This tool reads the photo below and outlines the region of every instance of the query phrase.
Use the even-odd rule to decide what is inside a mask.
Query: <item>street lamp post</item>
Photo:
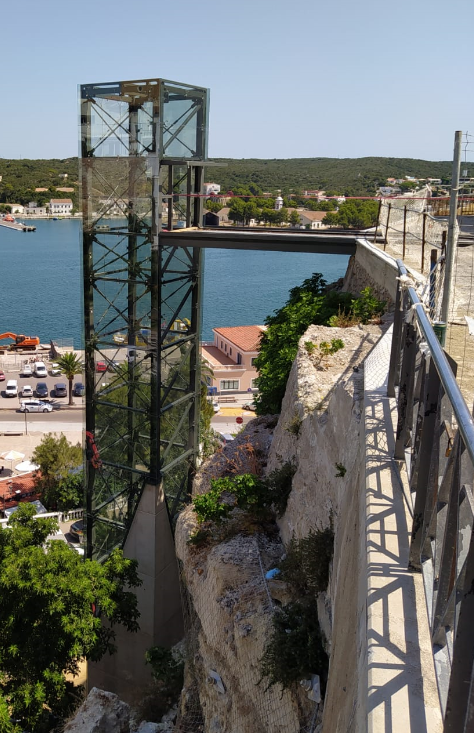
[[[28,435],[27,417],[27,412],[26,407],[24,411],[25,425],[25,434]]]

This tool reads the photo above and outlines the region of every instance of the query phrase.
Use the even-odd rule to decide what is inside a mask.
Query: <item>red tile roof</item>
[[[255,325],[250,326],[242,326],[232,327],[214,328],[213,331],[217,334],[225,338],[237,347],[243,351],[250,352],[254,352],[258,351],[261,335],[265,330],[265,326]]]
[[[13,475],[8,479],[0,481],[0,510],[14,506],[23,501],[30,501],[41,498],[35,487],[33,473],[20,476]],[[16,491],[22,492],[17,496]]]

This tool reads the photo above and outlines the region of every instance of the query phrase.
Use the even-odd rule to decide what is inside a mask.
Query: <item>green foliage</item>
[[[152,675],[154,679],[160,683],[162,691],[165,692],[175,699],[179,696],[183,685],[184,677],[184,664],[183,660],[176,660],[171,649],[159,646],[153,646],[145,654],[146,663],[152,667]]]
[[[22,726],[37,733],[51,729],[46,707],[54,715],[62,717],[71,709],[73,685],[65,680],[64,673],[78,675],[80,661],[85,657],[93,661],[115,651],[115,626],[121,624],[129,631],[138,631],[137,599],[133,592],[123,588],[134,588],[140,584],[136,569],[136,562],[124,558],[122,552],[117,550],[102,564],[88,560],[84,562],[66,543],[56,540],[48,541],[47,537],[58,529],[56,518],[34,518],[35,508],[23,503],[10,519],[7,527],[0,530],[0,616],[2,620],[2,633],[0,637],[0,692],[10,707],[14,718],[21,720]],[[105,623],[92,611],[94,604]]]
[[[257,415],[279,413],[284,394],[287,380],[292,364],[297,352],[299,339],[311,324],[326,325],[331,317],[337,313],[340,307],[345,308],[351,299],[350,295],[333,291],[325,292],[326,283],[321,274],[315,273],[301,285],[291,289],[287,304],[266,319],[267,329],[261,338],[259,354],[256,360],[255,365],[259,373],[257,380],[259,392],[255,399]]]
[[[52,433],[47,433],[33,453],[32,461],[40,466],[39,472],[35,476],[35,485],[42,494],[42,497],[47,508],[60,508],[64,510],[72,508],[79,505],[82,495],[82,474],[71,475],[71,471],[78,468],[82,463],[83,456],[80,444],[72,445],[63,433],[58,437]]]
[[[284,514],[292,487],[292,480],[296,471],[296,467],[292,462],[287,461],[268,475],[265,480],[268,490],[268,502],[273,506],[278,517],[280,517]]]
[[[317,594],[326,590],[329,580],[329,573],[330,563],[333,555],[334,533],[331,520],[330,526],[322,530],[311,530],[307,536],[298,540],[293,537],[288,546],[285,559],[280,563],[281,579],[285,581],[299,598],[311,598],[316,601]]]
[[[308,603],[292,602],[275,612],[272,621],[272,631],[261,661],[261,670],[262,678],[268,678],[267,689],[278,682],[284,689],[313,673],[321,674],[323,685],[327,674],[328,660],[324,648],[316,608]]]
[[[221,502],[221,492],[212,488],[209,492],[196,496],[193,501],[194,506],[199,522],[208,521],[219,521],[223,518],[227,517],[233,507],[230,506]]]
[[[316,346],[313,342],[309,341],[304,342],[304,346],[308,354],[311,355],[313,354],[316,348]]]
[[[43,206],[52,198],[71,198],[76,206],[78,201],[78,161],[76,157],[63,160],[36,160],[0,159],[0,165],[3,179],[0,183],[0,202],[27,204],[31,201],[36,201],[39,206]],[[75,189],[73,193],[57,191],[57,187],[71,187]],[[59,176],[63,173],[69,174],[66,181]],[[46,188],[46,192],[36,192],[35,188]]]
[[[356,321],[364,324],[375,318],[380,317],[385,310],[386,305],[386,301],[380,301],[374,296],[372,288],[366,287],[360,292],[360,297],[353,300],[351,304],[351,311]]]
[[[331,212],[324,218],[324,223],[339,226],[345,229],[353,228],[362,229],[368,228],[376,224],[379,205],[378,201],[364,200],[352,200],[342,203],[337,212]]]
[[[72,392],[72,386],[75,375],[82,374],[84,369],[84,365],[78,357],[73,352],[68,352],[57,359],[57,363],[62,370],[69,383],[69,405],[73,405]]]
[[[328,585],[330,563],[333,555],[334,535],[331,519],[331,525],[324,530],[311,531],[308,536],[299,540],[292,539],[287,549],[286,557],[280,564],[281,574],[279,578],[287,583],[296,599],[275,612],[272,621],[272,631],[261,661],[261,676],[268,678],[268,686],[279,683],[285,688],[313,673],[319,673],[324,694],[328,668],[328,659],[324,649],[316,608],[317,594],[326,590]]]
[[[335,463],[335,467],[337,470],[337,474],[336,472],[335,477],[339,477],[343,478],[347,472],[347,470],[345,466],[341,463]]]
[[[208,521],[219,522],[224,519],[228,518],[233,509],[237,507],[256,516],[264,516],[265,512],[273,506],[279,517],[284,512],[291,489],[291,483],[296,469],[292,463],[286,462],[283,466],[275,470],[264,479],[249,473],[211,480],[211,489],[206,493],[196,496],[193,500],[193,505],[200,523]],[[189,544],[201,545],[209,538],[198,531],[189,538]]]

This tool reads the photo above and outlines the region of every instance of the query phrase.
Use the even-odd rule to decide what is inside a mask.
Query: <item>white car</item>
[[[48,376],[46,367],[44,363],[42,362],[36,362],[34,366],[34,370],[36,377],[41,378],[45,378]]]
[[[48,404],[36,399],[29,400],[22,400],[20,406],[20,411],[23,412],[44,412],[42,413],[52,412],[53,409],[52,405]]]
[[[54,363],[52,363],[50,371],[52,376],[56,376],[62,374],[62,370],[59,365],[60,364]]]
[[[26,364],[23,366],[22,373],[24,376],[28,376],[32,375],[32,369],[30,364]]]
[[[22,388],[22,397],[33,397],[33,390],[31,386],[29,385],[23,385]]]

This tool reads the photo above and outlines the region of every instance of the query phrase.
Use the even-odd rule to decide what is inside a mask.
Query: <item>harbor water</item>
[[[0,258],[1,268],[0,297],[0,333],[7,331],[38,336],[44,344],[51,340],[72,340],[75,348],[82,348],[82,304],[80,220],[59,220],[35,220],[36,232],[26,233],[0,228]],[[321,272],[329,283],[344,275],[349,257],[342,255],[329,255],[210,249],[205,252],[204,279],[204,296],[202,340],[213,340],[212,328],[242,325],[263,324],[266,317],[282,306],[287,299],[289,290],[316,272]]]

